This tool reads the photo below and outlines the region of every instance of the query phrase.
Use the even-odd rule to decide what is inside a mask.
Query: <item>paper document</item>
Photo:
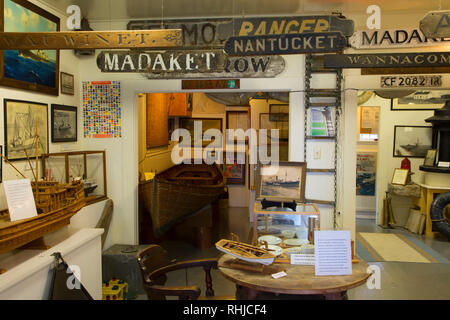
[[[37,216],[36,204],[35,203],[30,181],[29,179],[22,179],[18,180],[8,180],[3,182],[6,197],[11,221],[15,221],[29,218]]]
[[[340,275],[351,275],[352,273],[351,235],[349,230],[344,230],[342,231],[315,231],[314,235],[315,243],[315,276]]]

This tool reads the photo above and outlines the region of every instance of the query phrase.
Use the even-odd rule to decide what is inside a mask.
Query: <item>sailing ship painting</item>
[[[59,55],[57,50],[6,50],[3,52],[3,67],[4,71],[3,76],[6,85],[25,89],[50,93],[58,95],[58,79],[59,75],[58,64],[58,59]],[[59,31],[59,18],[49,13],[26,1],[4,0],[4,32],[50,32]],[[30,88],[30,84],[35,85]]]
[[[36,125],[40,133],[40,138],[38,141],[38,154],[44,154],[48,153],[48,139],[47,104],[31,102],[5,99],[5,116],[6,122],[5,139],[6,143],[5,154],[9,160],[25,159],[27,155],[31,157],[35,156],[36,132]]]

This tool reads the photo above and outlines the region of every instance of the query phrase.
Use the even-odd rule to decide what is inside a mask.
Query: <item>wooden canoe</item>
[[[258,263],[266,265],[272,264],[276,256],[266,250],[261,248],[244,243],[231,240],[223,239],[216,242],[216,248],[221,251],[242,260],[253,263]]]
[[[218,199],[225,191],[225,180],[221,170],[216,164],[210,165],[204,164],[180,164],[156,175],[153,180],[146,181],[139,184],[139,193],[140,203],[143,207],[145,211],[150,213],[154,235],[159,238],[166,232],[176,223],[199,211],[207,205]]]

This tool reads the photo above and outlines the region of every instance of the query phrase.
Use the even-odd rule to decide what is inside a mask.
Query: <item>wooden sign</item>
[[[375,75],[396,74],[437,74],[450,73],[450,67],[409,67],[407,68],[367,68],[361,69],[361,75]]]
[[[165,73],[170,73],[174,74],[178,73],[182,76],[187,73],[199,73],[222,72],[225,67],[226,56],[222,50],[218,50],[202,51],[199,50],[195,51],[165,51],[163,52],[151,51],[146,52],[142,51],[102,51],[97,57],[97,65],[102,72],[128,72]]]
[[[219,33],[234,36],[255,36],[270,35],[293,34],[313,33],[338,32],[345,36],[351,36],[354,31],[354,22],[340,17],[336,15],[324,15],[320,16],[293,16],[263,17],[235,18],[230,24],[223,24],[219,26]]]
[[[443,38],[450,37],[450,11],[435,11],[433,12],[429,12],[420,22],[420,29],[426,37],[431,38]]]
[[[219,72],[195,72],[195,70],[188,70],[184,73],[178,72],[159,72],[161,73],[147,72],[141,74],[149,79],[179,79],[194,78],[196,79],[207,78],[269,78],[274,77],[283,71],[285,67],[285,61],[283,57],[274,55],[275,56],[258,56],[236,57],[227,57],[224,66],[223,71]]]
[[[177,47],[182,45],[181,29],[165,29],[163,30],[123,31],[82,31],[60,32],[33,32],[29,33],[21,32],[4,32],[0,33],[0,50],[27,50],[68,49],[116,49],[139,48],[154,48]]]
[[[182,80],[182,89],[239,89],[240,87],[240,80],[238,79],[234,79],[232,80]]]
[[[431,39],[426,37],[420,29],[412,29],[402,28],[403,29],[368,30],[364,30],[355,32],[352,37],[349,38],[349,42],[352,47],[359,49],[370,49],[393,48],[408,48],[417,47],[436,46],[444,44],[448,41],[442,38]]]
[[[403,67],[407,68],[414,67],[437,67],[450,66],[450,52],[423,52],[419,53],[397,53],[375,54],[360,54],[338,55],[324,55],[324,68],[382,68]]]
[[[407,76],[384,76],[380,78],[381,88],[393,88],[416,87],[442,87],[442,75],[409,75]]]
[[[230,55],[254,55],[277,54],[291,54],[312,53],[335,52],[343,49],[346,45],[346,40],[339,32],[330,32],[328,33],[289,34],[285,35],[248,36],[232,37],[226,41],[224,51]]]
[[[160,29],[162,24],[166,28],[182,30],[183,44],[183,50],[200,49],[222,49],[226,40],[230,37],[235,36],[252,36],[309,33],[340,32],[345,36],[351,36],[354,31],[354,22],[334,15],[322,15],[320,16],[298,16],[276,17],[223,18],[211,19],[181,19],[157,20],[134,20],[129,22],[127,26],[127,30],[143,30]]]

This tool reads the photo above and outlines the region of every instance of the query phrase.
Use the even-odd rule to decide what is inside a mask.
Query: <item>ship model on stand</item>
[[[84,186],[81,180],[77,180],[64,184],[58,182],[39,180],[38,157],[38,142],[39,138],[37,128],[36,131],[35,143],[36,149],[36,173],[32,168],[26,149],[24,149],[30,166],[33,171],[34,180],[31,184],[37,211],[37,216],[16,221],[11,221],[8,210],[4,210],[0,211],[0,254],[19,248],[26,245],[29,248],[45,248],[46,246],[43,240],[43,236],[60,229],[70,223],[70,218],[86,205],[85,200]],[[25,179],[27,178],[7,159],[2,155],[3,159]]]

